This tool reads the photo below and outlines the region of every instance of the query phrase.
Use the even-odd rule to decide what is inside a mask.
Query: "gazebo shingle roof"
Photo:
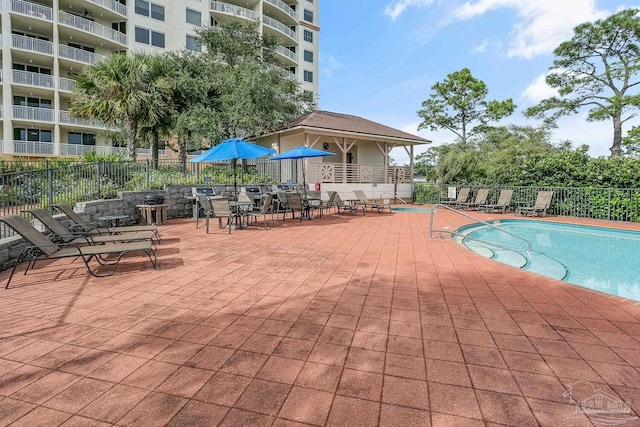
[[[357,116],[324,111],[313,111],[297,118],[289,124],[288,129],[299,127],[307,127],[338,131],[401,139],[420,143],[427,143],[431,142],[430,140],[377,123]]]

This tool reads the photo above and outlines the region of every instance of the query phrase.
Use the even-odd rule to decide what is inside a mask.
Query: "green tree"
[[[428,128],[433,131],[440,129],[445,129],[453,132],[464,145],[469,137],[489,123],[510,115],[515,111],[516,107],[512,99],[487,101],[488,90],[484,82],[473,77],[469,68],[463,68],[462,70],[449,74],[444,81],[436,83],[432,88],[433,92],[428,99],[422,103],[422,108],[417,113],[423,120],[417,130]]]
[[[255,136],[275,130],[292,119],[316,107],[311,100],[301,89],[298,83],[288,76],[288,72],[283,69],[276,53],[278,39],[267,34],[259,34],[254,24],[245,24],[232,23],[212,28],[203,28],[198,30],[196,38],[205,51],[204,58],[206,66],[215,71],[220,93],[219,102],[219,123],[225,137],[244,137]]]
[[[139,130],[141,137],[148,141],[148,145],[151,156],[152,169],[157,169],[159,160],[159,145],[161,137],[168,138],[172,126],[175,113],[175,105],[174,101],[175,93],[170,77],[173,65],[171,62],[166,60],[165,56],[161,55],[156,55],[151,58],[151,65],[150,70],[152,82],[162,79],[169,79],[172,91],[172,98],[166,107],[158,112],[158,114],[148,120]]]
[[[622,127],[624,123],[636,115],[640,100],[636,87],[640,82],[637,78],[640,65],[640,20],[637,9],[628,9],[592,23],[585,23],[576,27],[572,39],[562,43],[554,52],[556,58],[546,79],[548,85],[558,90],[558,95],[544,100],[537,105],[526,110],[525,114],[531,117],[544,118],[547,125],[554,125],[559,117],[578,113],[583,108],[588,108],[588,121],[598,121],[611,120],[613,125],[613,142],[610,150],[613,156],[621,155]]]
[[[181,52],[168,52],[163,58],[169,69],[168,73],[173,92],[173,115],[167,119],[166,127],[170,133],[170,147],[177,151],[181,170],[186,170],[186,160],[188,151],[200,149],[208,146],[224,137],[220,123],[221,112],[220,103],[221,90],[220,79],[216,65],[211,66],[203,55],[188,51]]]
[[[414,161],[414,167],[415,175],[423,177],[430,182],[435,182],[437,179],[436,168],[439,158],[439,147],[430,147],[426,152],[416,155]]]
[[[166,78],[153,73],[153,57],[147,54],[136,53],[131,55],[121,54],[113,54],[98,62],[84,69],[77,79],[77,88],[73,95],[69,110],[74,117],[104,121],[106,125],[121,127],[126,135],[128,158],[134,161],[136,157],[137,139],[140,126],[157,121],[170,105],[172,93],[170,85]]]

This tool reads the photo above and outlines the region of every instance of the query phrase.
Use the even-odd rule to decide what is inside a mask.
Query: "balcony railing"
[[[70,79],[61,77],[60,79],[59,77],[59,90],[67,92],[72,92],[75,90],[76,86],[77,85],[75,80]]]
[[[297,33],[289,28],[289,27],[278,21],[267,16],[263,16],[263,20],[264,24],[275,29],[288,36],[293,40],[298,41]]]
[[[307,181],[311,182],[332,183],[380,183],[405,182],[410,182],[410,167],[388,166],[386,176],[384,167],[359,164],[350,164],[319,162],[315,163],[309,162],[308,168]]]
[[[266,3],[269,3],[273,5],[279,9],[283,11],[297,21],[297,15],[295,10],[294,10],[288,5],[281,0],[265,0]]]
[[[14,105],[12,107],[13,119],[46,122],[53,122],[53,109],[35,107],[21,106]]]
[[[211,0],[210,4],[210,8],[212,11],[224,13],[236,16],[255,21],[259,19],[258,13],[249,9],[213,0]]]
[[[53,21],[53,9],[36,3],[19,0],[11,0],[11,12],[23,15],[30,16],[37,18],[42,19],[49,21]]]
[[[59,11],[59,23],[75,28],[115,42],[123,45],[127,44],[126,35],[118,31],[95,22],[63,11]]]
[[[32,86],[42,87],[47,88],[54,88],[54,80],[52,76],[44,74],[30,72],[18,70],[12,70],[12,83],[17,84]]]
[[[44,54],[53,55],[53,43],[49,41],[37,39],[36,38],[12,34],[12,48],[20,49]]]
[[[114,0],[87,0],[90,2],[112,11],[121,15],[125,17],[127,16],[127,10],[126,5]]]
[[[52,155],[54,152],[54,144],[46,142],[24,141],[13,141],[14,147],[14,153],[19,154],[47,155]]]
[[[60,146],[60,154],[67,156],[81,156],[90,152],[95,152],[99,154],[104,154],[127,153],[127,147],[117,147],[97,145],[85,145],[61,143]],[[139,148],[137,150],[137,154],[142,155],[149,155],[149,149]],[[165,150],[159,150],[159,155],[161,156],[165,155]]]
[[[71,116],[68,111],[62,110],[59,113],[59,122],[62,124],[68,124],[76,126],[81,126],[88,127],[105,129],[107,127],[103,122],[96,120],[90,120],[78,119]]]
[[[88,64],[93,64],[104,58],[104,56],[72,47],[65,45],[59,45],[59,56],[61,57]]]
[[[290,59],[295,62],[297,61],[296,53],[295,53],[289,49],[282,46],[276,46],[276,51],[282,55]]]

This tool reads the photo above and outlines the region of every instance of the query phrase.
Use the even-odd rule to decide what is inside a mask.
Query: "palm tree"
[[[138,131],[140,127],[149,123],[159,122],[161,117],[171,108],[172,89],[167,78],[156,71],[155,57],[144,53],[136,53],[131,55],[121,54],[112,54],[101,61],[84,69],[77,79],[77,87],[69,108],[70,114],[77,118],[101,120],[106,124],[123,128],[126,136],[128,158],[135,161]]]

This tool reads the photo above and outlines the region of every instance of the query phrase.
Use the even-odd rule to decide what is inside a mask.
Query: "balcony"
[[[61,77],[60,79],[59,77],[59,89],[60,91],[69,92],[73,92],[76,88],[76,81],[71,79]]]
[[[95,4],[103,8],[111,11],[116,13],[126,18],[127,14],[127,10],[126,5],[120,3],[120,2],[113,0],[88,0],[88,2]]]
[[[277,46],[276,48],[276,52],[281,55],[287,59],[288,59],[292,66],[297,64],[297,54],[289,49],[282,46]]]
[[[281,0],[265,0],[265,3],[273,5],[274,7],[283,12],[291,18],[297,23],[298,19],[297,12],[287,4],[285,3]]]
[[[94,120],[90,120],[78,119],[71,116],[68,111],[62,110],[59,113],[59,123],[68,125],[73,126],[89,127],[92,128],[106,129],[107,127],[102,121]]]
[[[90,152],[95,152],[99,154],[104,154],[127,153],[127,147],[117,147],[98,145],[93,146],[91,145],[84,145],[60,143],[60,154],[64,156],[81,156]],[[137,148],[137,154],[142,155],[149,155],[149,149]],[[159,150],[159,156],[165,155],[165,150]]]
[[[15,84],[45,88],[54,88],[54,80],[52,76],[44,74],[30,72],[18,70],[12,70],[12,83]]]
[[[53,21],[53,9],[36,3],[28,2],[20,0],[11,0],[11,12],[17,14],[31,17],[48,21]]]
[[[253,21],[257,21],[259,17],[258,13],[249,9],[213,0],[211,0],[210,5],[210,11],[220,13],[227,15],[235,17],[240,17],[249,20]]]
[[[16,120],[36,121],[41,122],[46,122],[50,123],[53,122],[53,109],[34,107],[12,105],[12,118]]]
[[[280,22],[267,16],[263,16],[263,21],[266,26],[276,30],[277,32],[285,35],[297,43],[298,39],[297,33],[287,26]]]
[[[58,53],[60,57],[72,60],[78,62],[88,64],[92,64],[96,63],[104,58],[104,56],[83,50],[72,47],[65,45],[59,45],[59,51]]]
[[[53,55],[53,43],[49,41],[37,39],[36,38],[12,34],[12,48],[43,54],[49,55]]]
[[[92,34],[103,39],[105,39],[126,47],[127,42],[127,38],[125,34],[95,22],[63,11],[59,11],[59,23],[73,28],[86,33]]]
[[[54,155],[54,144],[49,142],[22,141],[13,141],[15,154],[21,154],[44,155]]]

